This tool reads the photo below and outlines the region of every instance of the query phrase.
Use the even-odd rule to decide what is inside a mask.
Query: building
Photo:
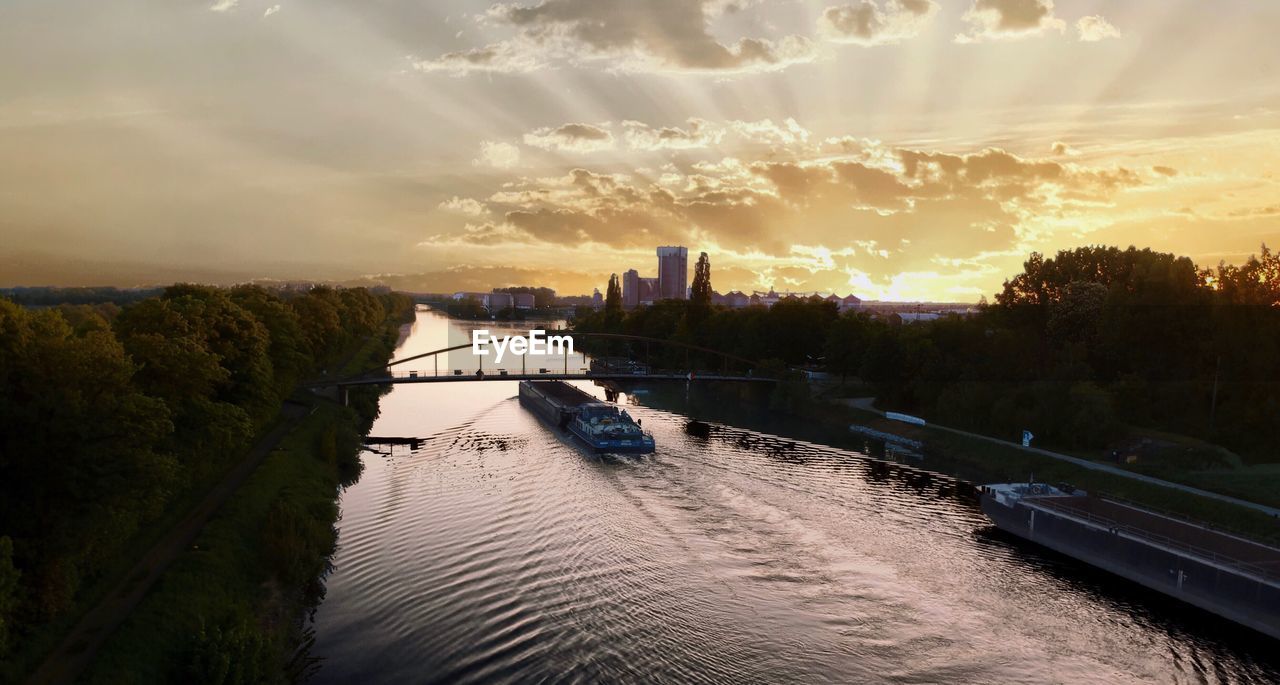
[[[517,293],[513,295],[516,309],[533,309],[535,305],[535,296],[531,293]]]
[[[639,298],[638,304],[646,306],[651,305],[655,302],[660,299],[659,279],[655,277],[641,277],[638,284]]]
[[[511,308],[515,306],[515,300],[511,294],[505,293],[497,293],[469,292],[464,291],[460,292],[455,292],[452,296],[453,301],[473,300],[483,306],[490,312],[497,312],[502,310]]]
[[[752,303],[750,297],[741,291],[731,291],[724,296],[724,304],[729,307],[734,308],[741,308],[749,306]]]
[[[851,294],[842,298],[834,293],[824,298],[825,301],[836,305],[839,311],[843,312],[848,310],[860,308],[862,302],[861,299]]]
[[[489,293],[487,296],[486,307],[492,312],[496,312],[508,309],[514,308],[515,301],[513,295],[509,293]]]
[[[622,280],[622,299],[623,307],[628,309],[637,307],[640,303],[641,299],[640,294],[640,277],[638,271],[633,268],[623,273]]]
[[[688,251],[686,247],[680,246],[662,246],[657,248],[658,266],[658,299],[687,299],[688,283]]]
[[[591,299],[591,306],[596,309],[601,309],[604,305],[604,298],[597,287],[593,292]]]
[[[892,314],[887,318],[891,324],[898,325],[935,321],[942,318],[942,314],[936,313],[924,313],[902,312]]]

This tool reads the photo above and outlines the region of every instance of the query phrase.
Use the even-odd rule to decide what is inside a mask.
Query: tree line
[[[342,289],[318,287],[304,293],[283,293],[248,284],[228,289],[177,284],[152,297],[128,304],[64,305],[32,310],[0,298],[0,657],[22,631],[53,621],[71,608],[78,592],[119,558],[132,538],[176,499],[213,480],[241,456],[255,434],[272,422],[299,380],[339,360],[363,340],[385,332],[388,319],[412,307],[407,297],[393,294],[376,295],[363,288]]]
[[[1099,448],[1122,436],[1127,426],[1140,426],[1198,437],[1227,446],[1254,460],[1274,460],[1280,432],[1280,257],[1266,247],[1242,264],[1200,268],[1188,258],[1146,249],[1090,246],[1060,252],[1049,258],[1033,253],[1018,274],[1006,281],[992,303],[981,302],[973,314],[908,324],[864,310],[840,313],[835,305],[815,298],[785,300],[771,307],[722,308],[700,301],[666,301],[635,310],[578,311],[575,330],[623,333],[692,343],[762,362],[766,368],[810,367],[868,384],[886,407],[919,413],[946,424],[1007,437],[1028,429],[1054,445]],[[653,349],[651,362],[676,367],[685,363],[687,352]],[[699,264],[696,282],[709,290],[709,266]],[[693,356],[690,362],[714,369],[721,361]]]

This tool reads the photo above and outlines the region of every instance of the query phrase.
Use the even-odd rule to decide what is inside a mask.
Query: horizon
[[[1265,78],[1280,69],[1280,49],[1269,36],[1280,9],[1239,0],[1065,4],[1046,0],[882,1],[853,3],[698,0],[690,3],[546,0],[528,5],[456,0],[425,6],[398,1],[355,9],[329,1],[306,3],[217,0],[180,6],[148,0],[64,3],[13,2],[0,13],[0,86],[0,166],[3,285],[88,286],[193,281],[307,280],[340,283],[389,281],[416,291],[534,284],[588,294],[611,274],[651,264],[653,244],[679,244],[712,254],[718,289],[836,291],[884,301],[974,301],[994,293],[1033,251],[1051,254],[1086,244],[1133,245],[1190,257],[1201,267],[1240,263],[1264,244],[1280,243],[1279,88]]]

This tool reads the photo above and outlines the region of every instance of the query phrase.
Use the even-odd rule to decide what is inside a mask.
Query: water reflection
[[[887,463],[797,437],[731,427],[701,412],[697,418],[651,408],[649,396],[628,408],[658,439],[658,452],[641,458],[595,460],[517,405],[514,383],[483,383],[398,387],[384,399],[374,434],[422,437],[417,449],[366,455],[366,473],[343,496],[339,547],[325,600],[316,615],[318,682],[672,681],[687,682],[1276,682],[1280,675],[1265,639],[992,531],[976,506],[972,485],[904,463]],[[426,314],[404,348],[422,347],[448,323]]]

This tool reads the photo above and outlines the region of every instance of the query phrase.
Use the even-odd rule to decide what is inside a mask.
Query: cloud
[[[753,160],[727,157],[717,162],[669,162],[658,176],[602,173],[579,167],[562,176],[512,179],[486,197],[474,198],[495,219],[434,235],[423,244],[440,247],[531,248],[570,244],[597,250],[634,251],[673,241],[728,246],[738,255],[795,265],[795,244],[807,245],[823,256],[819,281],[832,282],[846,273],[887,278],[899,273],[968,273],[988,255],[1018,254],[1027,238],[1052,221],[1071,227],[1133,186],[1159,181],[1124,167],[1087,166],[1021,156],[994,148],[963,154],[891,147],[872,141],[858,141],[842,154],[825,145],[814,147],[797,135],[791,144],[773,147]],[[711,129],[735,136],[731,126],[700,122],[679,129],[670,139],[712,138]],[[662,128],[635,127],[648,133]]]
[[[686,126],[653,127],[638,121],[626,121],[622,123],[625,138],[629,147],[634,150],[645,150],[649,151],[699,149],[718,144],[723,138],[725,132],[723,128],[711,124],[703,119],[691,118],[686,122]]]
[[[668,150],[689,150],[710,149],[730,141],[746,145],[773,146],[790,146],[807,141],[812,134],[790,117],[778,123],[768,119],[754,121],[732,120],[716,123],[697,118],[691,118],[682,126],[666,126],[658,127],[632,120],[622,122],[623,136],[629,149],[637,151],[654,152]]]
[[[209,9],[214,12],[224,13],[232,11],[237,7],[239,0],[217,0]]]
[[[714,122],[692,117],[680,126],[654,126],[634,120],[626,120],[616,125],[608,122],[600,124],[568,123],[559,126],[540,128],[525,134],[522,139],[525,145],[551,151],[587,153],[624,148],[631,151],[653,153],[668,151],[704,150],[731,143],[738,147],[789,147],[802,144],[809,140],[812,133],[791,118],[776,122],[770,119],[752,121],[736,120]]]
[[[614,136],[608,129],[586,123],[568,123],[554,128],[541,128],[525,135],[523,139],[525,144],[546,150],[567,151],[585,153],[613,149],[614,145]]]
[[[1177,169],[1166,166],[1153,166],[1152,169],[1155,173],[1168,177],[1176,176],[1179,173]]]
[[[480,155],[473,163],[479,165],[485,165],[505,169],[513,167],[519,163],[520,155],[519,148],[509,143],[493,141],[482,141]]]
[[[481,216],[487,213],[487,211],[482,203],[472,198],[463,198],[458,196],[454,196],[449,199],[442,202],[438,205],[438,209],[455,213],[472,216]]]
[[[1080,42],[1096,42],[1111,38],[1122,38],[1121,32],[1104,18],[1098,15],[1084,16],[1076,22],[1076,28]]]
[[[547,67],[546,57],[537,45],[527,40],[511,40],[476,48],[446,53],[434,59],[412,61],[412,65],[415,70],[423,72],[446,72],[456,76],[464,76],[473,72],[492,72],[496,73],[527,72]]]
[[[724,43],[712,34],[712,22],[726,11],[739,9],[740,4],[721,0],[543,0],[535,5],[497,4],[484,15],[486,23],[515,30],[514,37],[482,47],[450,53],[414,64],[421,71],[447,71],[458,74],[480,71],[528,71],[549,63],[581,64],[585,62],[608,60],[610,68],[635,71],[664,71],[723,72],[776,70],[815,58],[815,46],[806,36],[790,35],[774,39],[747,37]]]
[[[1059,156],[1077,156],[1081,153],[1062,141],[1057,141],[1052,144],[1051,149],[1054,155]]]
[[[932,0],[888,0],[882,4],[872,0],[862,0],[855,4],[827,7],[819,20],[819,29],[830,41],[870,46],[896,43],[919,34],[925,23],[938,11],[938,4]]]
[[[974,0],[973,4],[963,17],[970,25],[969,33],[956,35],[956,43],[973,43],[991,40],[1014,40],[1043,34],[1051,30],[1065,31],[1065,22],[1054,16],[1054,0]]]
[[[269,17],[277,13],[281,10],[281,5],[277,4],[271,6],[266,9],[263,15],[263,19]]]

